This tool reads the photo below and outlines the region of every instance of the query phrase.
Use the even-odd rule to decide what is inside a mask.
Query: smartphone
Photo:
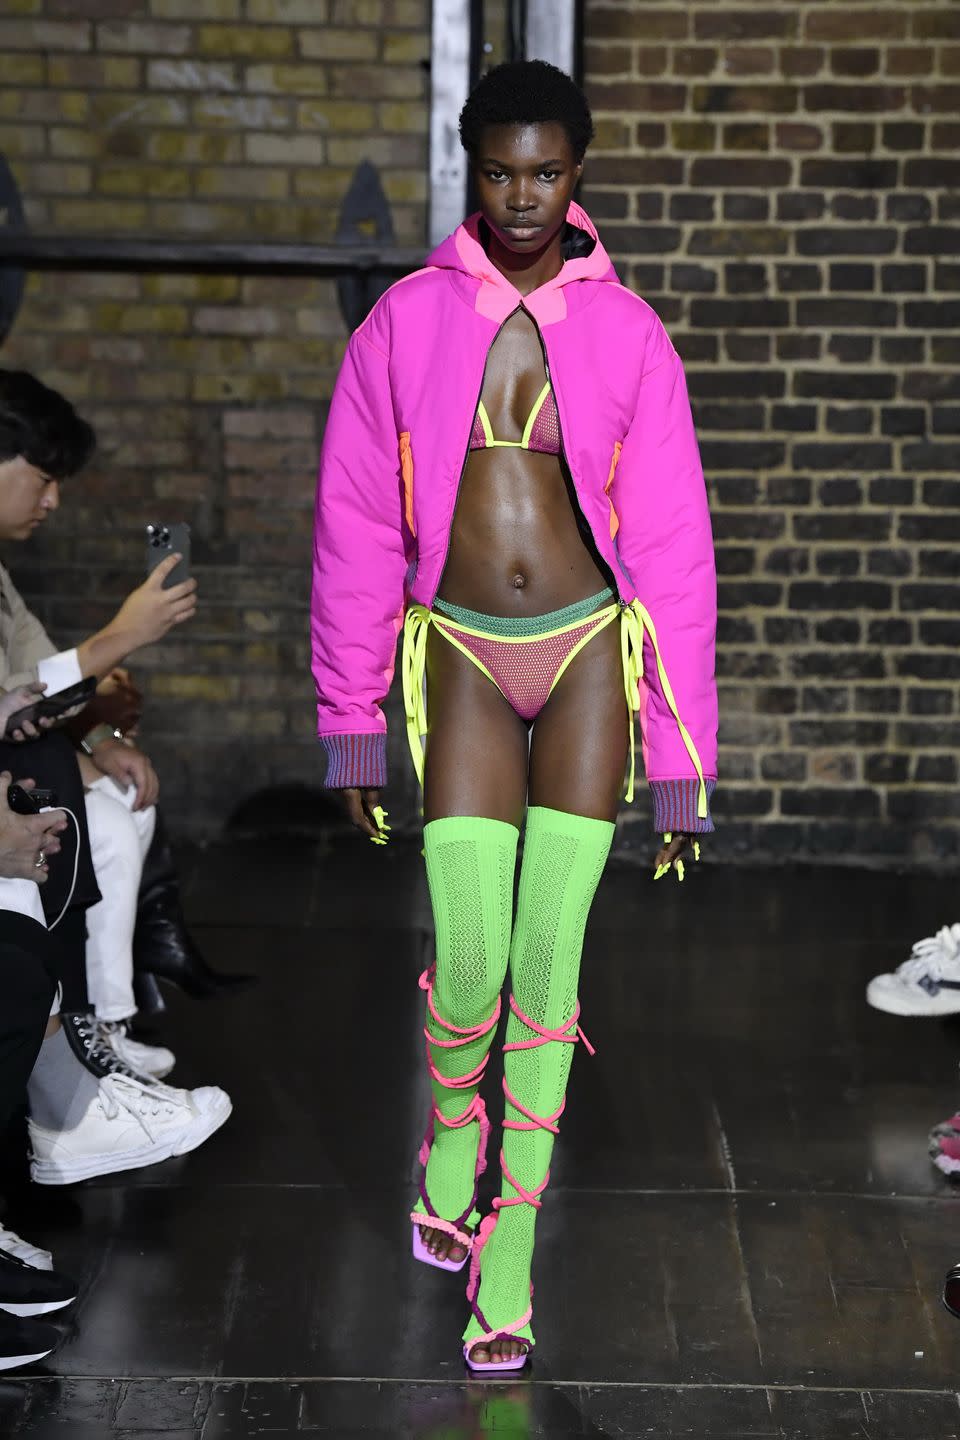
[[[163,588],[171,588],[190,579],[190,527],[186,523],[178,522],[169,525],[161,524],[150,524],[146,526],[146,544],[147,574],[151,575],[158,565],[174,553],[179,553],[182,558],[165,580]]]
[[[57,806],[57,795],[53,790],[36,788],[31,790],[26,789],[17,784],[12,784],[8,791],[8,801],[10,809],[19,814],[26,815],[38,814],[44,808]]]
[[[7,723],[5,734],[10,734],[26,722],[34,722],[40,718],[59,719],[68,712],[84,705],[95,693],[97,685],[96,676],[89,676],[73,686],[50,695],[44,695],[12,715]]]

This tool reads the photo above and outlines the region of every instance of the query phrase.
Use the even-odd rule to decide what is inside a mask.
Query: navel
[[[512,583],[515,589],[523,589],[526,583],[526,579],[524,575],[518,572],[514,577]]]

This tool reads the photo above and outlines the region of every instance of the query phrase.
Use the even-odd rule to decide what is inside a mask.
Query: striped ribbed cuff
[[[335,734],[319,736],[326,753],[328,762],[325,784],[326,788],[336,789],[349,787],[380,788],[386,785],[386,734],[380,733]]]
[[[648,782],[653,801],[653,827],[656,832],[712,833],[715,827],[709,812],[710,803],[717,781],[710,778],[705,779],[708,813],[704,820],[697,815],[697,806],[700,782],[696,777],[688,778],[664,780],[652,780]]]

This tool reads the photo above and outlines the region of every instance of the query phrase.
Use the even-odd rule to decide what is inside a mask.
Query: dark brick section
[[[715,851],[732,856],[802,856],[926,864],[960,858],[960,479],[960,206],[955,197],[960,178],[960,14],[950,0],[903,1],[882,7],[798,2],[735,8],[677,0],[587,0],[588,81],[601,135],[587,172],[585,204],[617,218],[611,253],[621,273],[658,310],[685,362],[709,490],[718,560],[721,759]],[[617,250],[641,224],[644,239]]]

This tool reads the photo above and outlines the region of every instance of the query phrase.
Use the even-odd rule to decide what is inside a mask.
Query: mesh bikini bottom
[[[526,721],[534,721],[567,667],[584,646],[619,615],[619,606],[615,603],[598,610],[597,606],[612,596],[610,589],[575,604],[541,616],[517,618],[498,617],[470,611],[437,599],[432,614],[432,626],[450,643],[456,647],[494,683],[517,714]]]

